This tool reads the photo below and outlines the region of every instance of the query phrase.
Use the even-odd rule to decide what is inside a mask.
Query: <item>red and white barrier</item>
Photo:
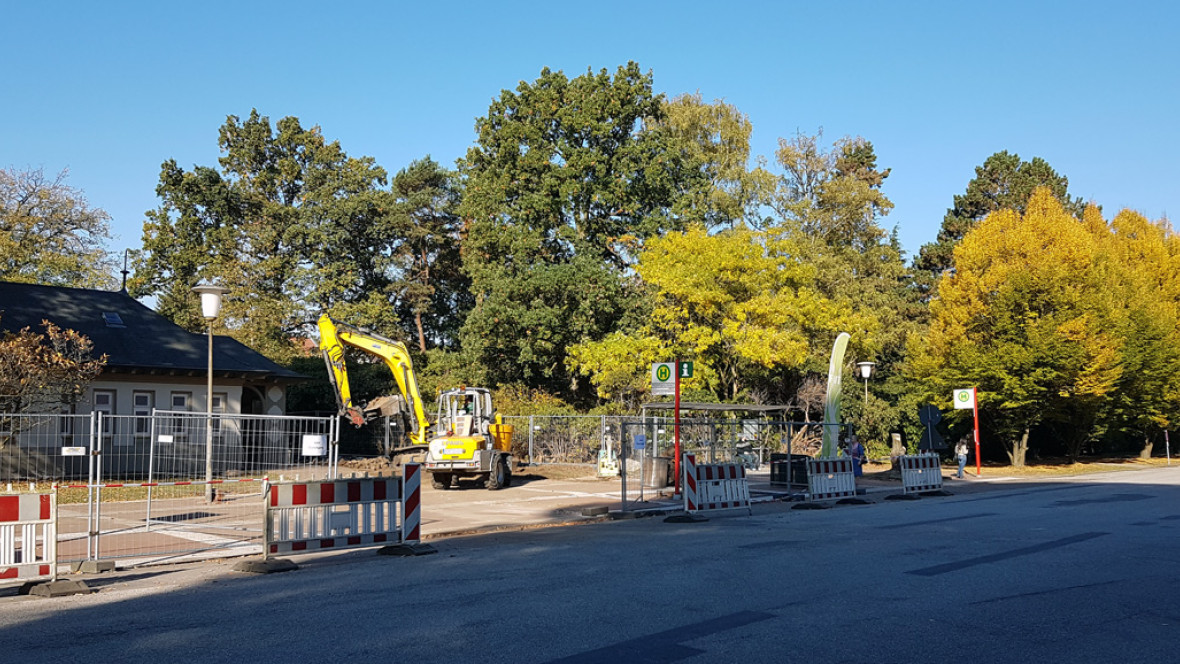
[[[56,494],[20,494],[0,497],[0,581],[17,580],[24,582],[36,580],[55,580],[57,564],[56,535]]]
[[[421,465],[406,463],[403,478],[387,477],[285,482],[271,484],[264,492],[266,499],[266,513],[264,555],[330,549],[352,548],[382,544],[417,543],[420,539],[420,493]]]
[[[404,498],[403,505],[402,544],[419,544],[421,539],[420,529],[421,521],[421,481],[422,473],[420,464],[405,464],[403,472],[402,484]]]
[[[713,511],[735,509],[745,509],[752,512],[748,481],[744,467],[740,464],[696,464],[695,455],[685,453],[684,458],[684,495],[686,512],[693,514],[703,511]]]
[[[809,500],[826,500],[856,496],[856,489],[853,462],[849,457],[826,459],[808,459]]]
[[[923,453],[916,455],[906,455],[899,458],[903,484],[903,494],[916,493],[941,490],[943,482],[940,458],[936,453]]]

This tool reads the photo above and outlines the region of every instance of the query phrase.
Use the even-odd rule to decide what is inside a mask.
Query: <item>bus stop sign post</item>
[[[691,378],[693,374],[693,362],[683,362],[677,360],[673,362],[652,363],[652,396],[674,394],[674,486],[677,496],[681,491],[681,455],[680,432],[680,384],[681,378]]]
[[[980,441],[979,416],[978,411],[977,388],[967,388],[963,389],[955,389],[953,395],[953,404],[955,409],[972,409],[974,417],[974,433],[975,453],[977,464],[977,477],[981,476]]]

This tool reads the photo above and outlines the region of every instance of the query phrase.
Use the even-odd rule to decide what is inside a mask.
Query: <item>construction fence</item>
[[[596,416],[532,416],[504,417],[504,422],[514,426],[514,451],[517,457],[531,464],[595,464],[604,452],[612,457],[623,456],[635,460],[645,457],[670,457],[674,455],[675,423],[672,417]],[[784,453],[812,456],[820,450],[825,426],[842,440],[850,432],[849,425],[754,419],[681,418],[680,423],[681,451],[696,454],[702,463],[743,463],[747,468],[755,469],[769,462],[772,454]],[[642,436],[642,445],[636,449],[636,436]]]
[[[123,565],[180,560],[196,555],[242,555],[261,551],[263,536],[261,497],[267,480],[335,478],[339,418],[333,417],[264,416],[155,410],[150,415],[72,414],[0,414],[0,492],[57,490],[58,518],[58,560],[62,563],[119,559]]]

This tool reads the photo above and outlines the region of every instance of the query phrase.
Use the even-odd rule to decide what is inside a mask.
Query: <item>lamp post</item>
[[[213,499],[213,488],[211,483],[213,472],[213,432],[212,421],[213,389],[213,321],[218,318],[223,294],[230,292],[227,288],[214,284],[200,284],[192,289],[200,295],[202,314],[207,323],[208,351],[206,409],[206,485],[205,494],[207,503],[211,503]]]
[[[868,361],[856,363],[858,370],[865,383],[865,398],[864,400],[866,413],[867,412],[868,402],[868,380],[873,374],[875,367],[875,363]]]

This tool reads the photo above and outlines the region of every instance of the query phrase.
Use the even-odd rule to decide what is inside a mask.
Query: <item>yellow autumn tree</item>
[[[1071,413],[1097,410],[1120,377],[1120,339],[1105,325],[1111,297],[1108,266],[1104,264],[1102,230],[1069,214],[1046,188],[1035,191],[1022,215],[1008,209],[991,214],[965,237],[954,251],[954,272],[939,281],[939,298],[932,303],[930,332],[911,349],[913,378],[923,382],[932,401],[948,407],[952,388],[978,386],[981,415],[1001,440],[1014,467],[1024,465],[1031,431],[1041,424]]]
[[[708,388],[720,401],[739,399],[750,370],[798,368],[829,345],[839,331],[849,331],[862,346],[869,343],[876,328],[875,318],[854,313],[850,304],[824,297],[814,288],[815,269],[801,260],[799,247],[794,241],[742,227],[712,235],[698,227],[651,241],[639,258],[637,272],[651,295],[651,311],[632,332],[618,332],[599,342],[583,343],[571,349],[571,368],[589,376],[603,398],[617,397],[622,392],[638,392],[647,388],[649,363],[677,358],[695,360],[697,368],[694,382]]]
[[[1150,221],[1138,213],[1125,210],[1113,219],[1105,236],[1105,265],[1107,269],[1108,282],[1117,292],[1109,301],[1109,328],[1120,337],[1122,372],[1102,416],[1109,433],[1142,440],[1141,456],[1150,456],[1154,443],[1162,432],[1174,424],[1180,411],[1180,349],[1180,239],[1171,234],[1166,224]]]

